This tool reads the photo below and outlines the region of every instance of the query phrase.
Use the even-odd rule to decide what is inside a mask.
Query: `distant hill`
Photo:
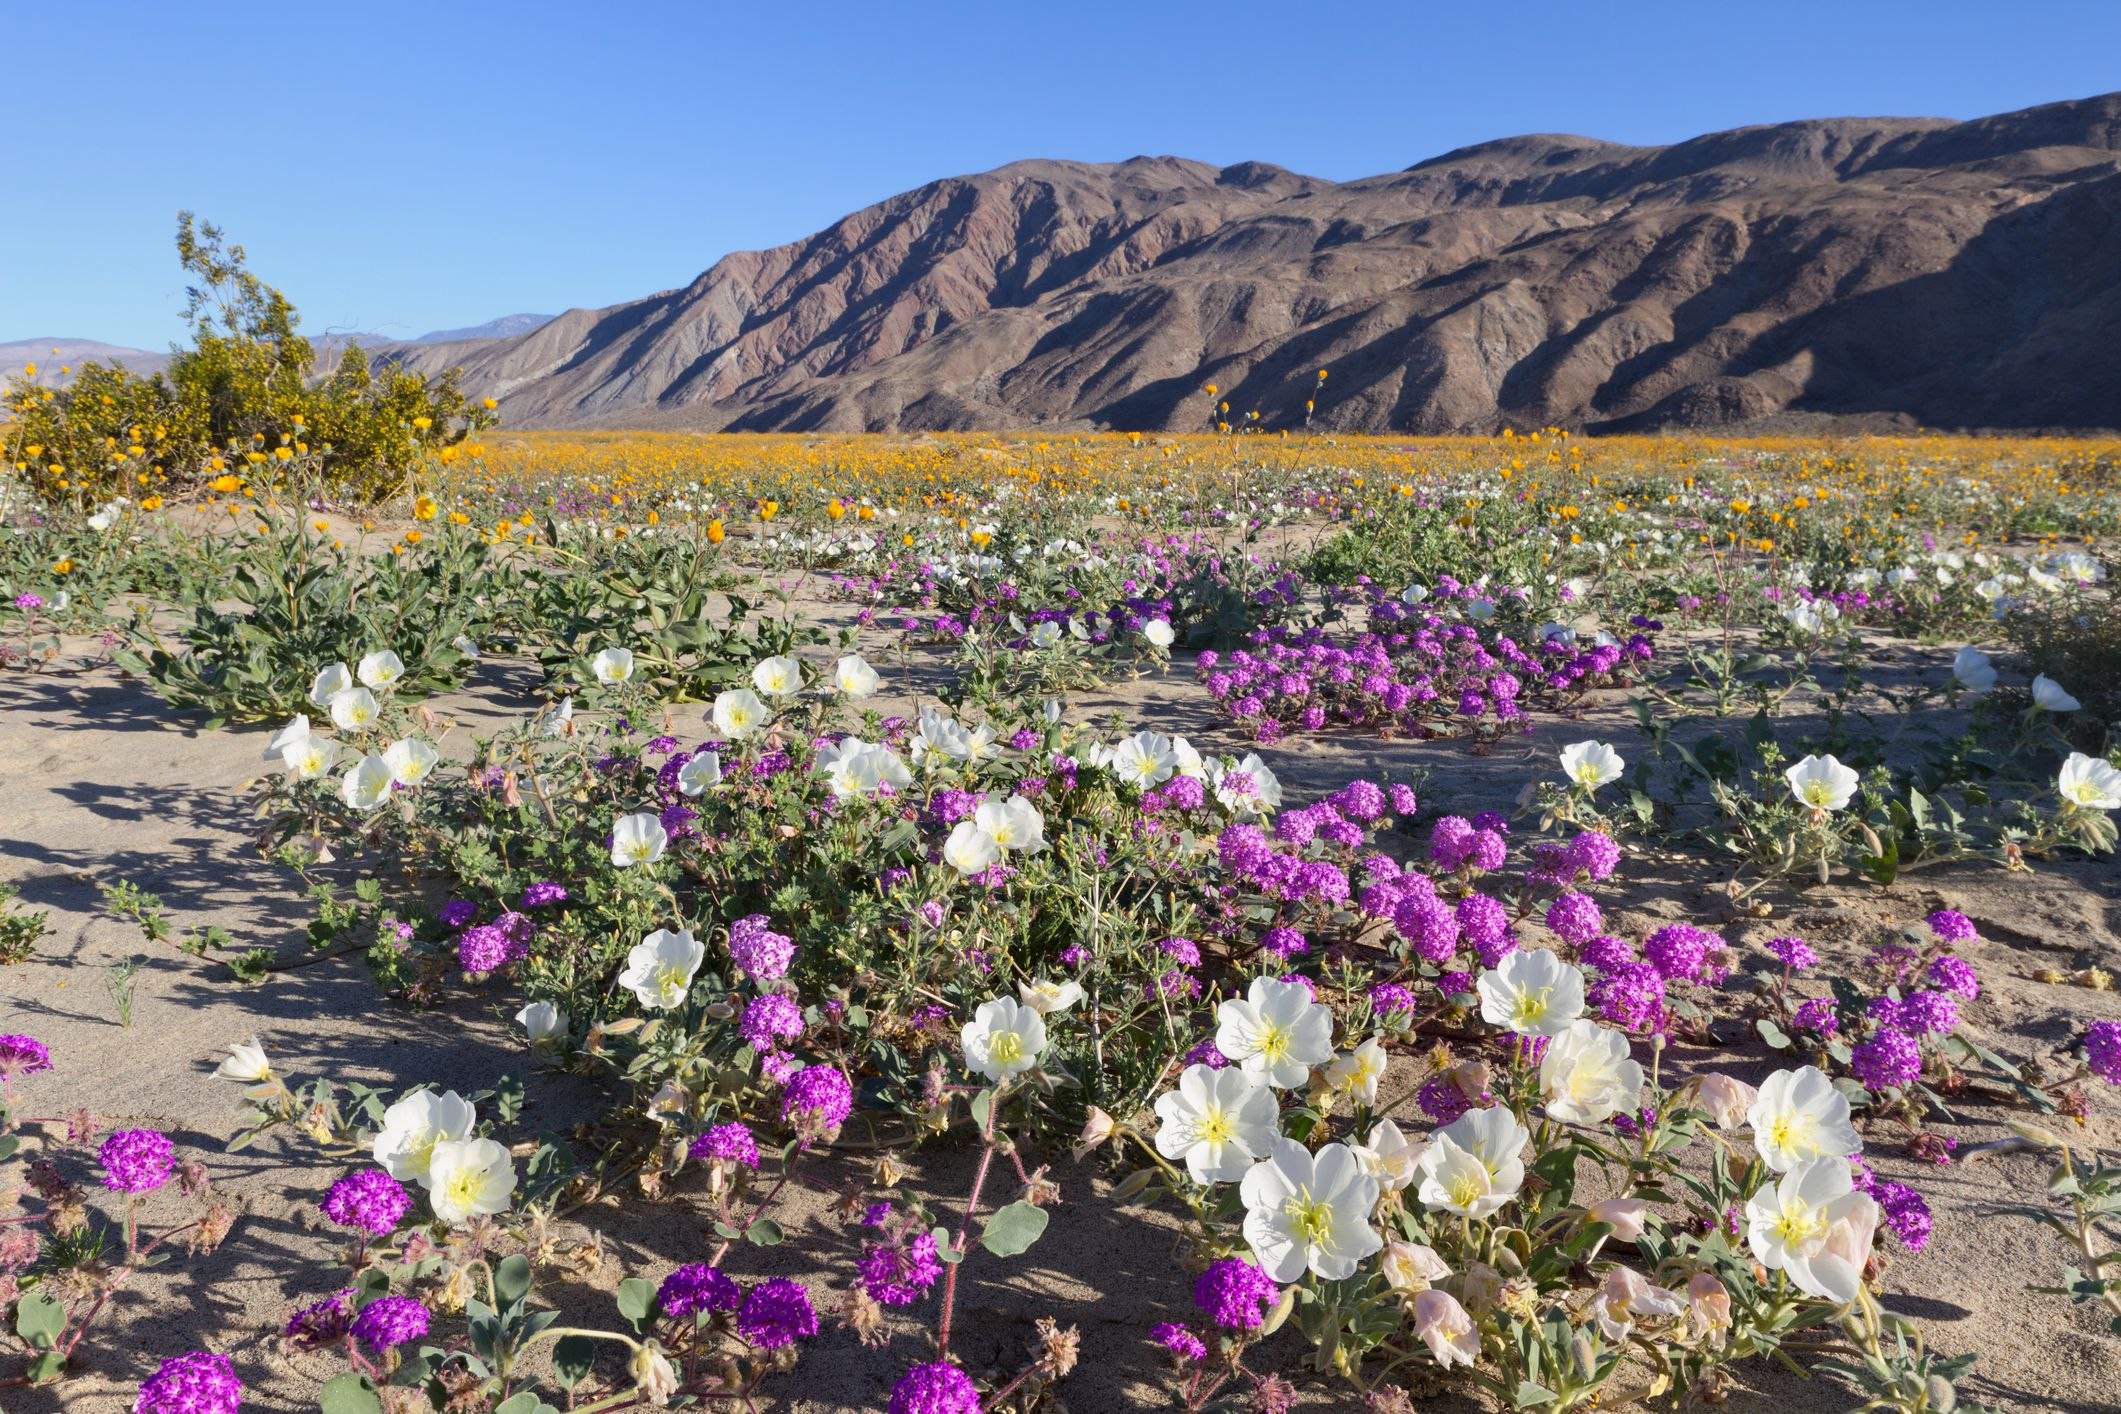
[[[475,326],[429,332],[409,341],[418,344],[435,344],[517,336],[528,333],[550,322],[556,316],[539,314],[519,313],[500,317]]]
[[[1740,129],[1655,148],[1543,134],[1474,145],[1382,176],[1336,184],[1255,162],[1222,168],[1166,156],[1106,164],[1035,160],[932,183],[862,210],[806,240],[723,258],[686,287],[600,310],[575,309],[526,333],[472,344],[400,347],[387,354],[426,372],[460,363],[470,392],[501,397],[509,424],[828,430],[1013,427],[1206,428],[1220,396],[1270,428],[1298,424],[1320,368],[1330,369],[1315,420],[1324,429],[1456,432],[1555,424],[1592,430],[1805,424],[1806,418],[1939,427],[2121,427],[2121,94],[1978,119],[1823,119]]]
[[[82,339],[81,338],[37,338],[0,342],[0,382],[17,377],[32,363],[38,368],[38,380],[48,386],[63,386],[71,377],[60,372],[90,360],[108,364],[117,362],[136,374],[150,374],[167,366],[170,357],[167,352],[157,353]]]

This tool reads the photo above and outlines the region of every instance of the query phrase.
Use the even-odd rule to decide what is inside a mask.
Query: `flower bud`
[[[1079,1141],[1072,1151],[1072,1158],[1078,1162],[1111,1139],[1116,1131],[1116,1125],[1111,1116],[1094,1104],[1088,1111],[1088,1116],[1079,1136]]]

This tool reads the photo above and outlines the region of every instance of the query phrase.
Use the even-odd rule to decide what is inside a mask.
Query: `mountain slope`
[[[744,429],[996,428],[1048,423],[1140,429],[1205,427],[1214,409],[1204,383],[1271,428],[1299,421],[1319,367],[1332,370],[1316,421],[1329,429],[1446,432],[1550,424],[1597,429],[1748,424],[1802,414],[1883,418],[1932,426],[2121,427],[2121,94],[1968,121],[1831,119],[1742,129],[1657,148],[1541,134],[1463,148],[1393,174],[1337,184],[1254,163],[1221,169],[1168,157],[1101,165],[1040,160],[934,183],[860,211],[804,241],[723,258],[689,286],[604,310],[574,310],[520,337],[391,351],[424,372],[461,363],[471,391],[499,396],[510,424],[635,424]]]

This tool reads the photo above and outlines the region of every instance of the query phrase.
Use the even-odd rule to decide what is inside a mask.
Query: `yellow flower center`
[[[1451,1182],[1450,1193],[1453,1206],[1460,1208],[1470,1207],[1482,1194],[1482,1186],[1471,1172],[1462,1172]]]
[[[1287,1200],[1284,1209],[1292,1232],[1308,1246],[1322,1247],[1330,1245],[1332,1226],[1332,1211],[1329,1205],[1312,1197],[1308,1187],[1302,1187]]]
[[[1219,1145],[1229,1143],[1235,1137],[1235,1129],[1224,1110],[1219,1107],[1206,1111],[1200,1120],[1197,1133],[1199,1142],[1211,1145]]]
[[[1005,1031],[992,1034],[989,1044],[989,1055],[991,1060],[1000,1065],[1014,1065],[1023,1059],[1024,1049],[1021,1037],[1016,1032]]]
[[[1528,990],[1519,993],[1515,999],[1513,1013],[1514,1019],[1519,1023],[1529,1025],[1543,1019],[1550,1009],[1551,987],[1544,987],[1534,991]]]
[[[1264,1022],[1260,1033],[1258,1046],[1259,1052],[1271,1062],[1278,1063],[1287,1057],[1293,1039],[1288,1029],[1274,1022]]]
[[[1785,1206],[1777,1217],[1774,1230],[1784,1244],[1801,1255],[1808,1255],[1823,1243],[1828,1227],[1827,1223],[1821,1214],[1800,1202],[1794,1202]]]
[[[671,997],[681,996],[686,988],[688,981],[685,969],[675,962],[662,964],[654,974],[655,991],[664,996]]]
[[[451,1173],[445,1186],[445,1195],[456,1207],[470,1209],[478,1198],[482,1184],[483,1174],[478,1170],[464,1169]]]

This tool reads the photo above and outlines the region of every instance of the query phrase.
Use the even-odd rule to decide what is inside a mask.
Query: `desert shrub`
[[[79,367],[64,390],[20,380],[6,393],[5,455],[34,490],[49,498],[82,502],[187,487],[220,474],[265,482],[284,469],[274,465],[316,449],[314,490],[365,501],[399,490],[418,467],[447,453],[490,422],[488,409],[465,399],[453,370],[430,381],[393,367],[378,375],[358,348],[348,348],[329,377],[313,378],[314,350],[289,299],[249,270],[244,247],[227,243],[221,229],[184,211],[178,216],[177,252],[191,279],[187,313],[192,343],[175,351],[167,370],[145,377],[91,361]]]
[[[2084,595],[2025,603],[2004,616],[2002,627],[2032,673],[2044,675],[2060,685],[2082,705],[2057,723],[2083,749],[2097,750],[2121,729],[2121,603],[2110,594]]]

